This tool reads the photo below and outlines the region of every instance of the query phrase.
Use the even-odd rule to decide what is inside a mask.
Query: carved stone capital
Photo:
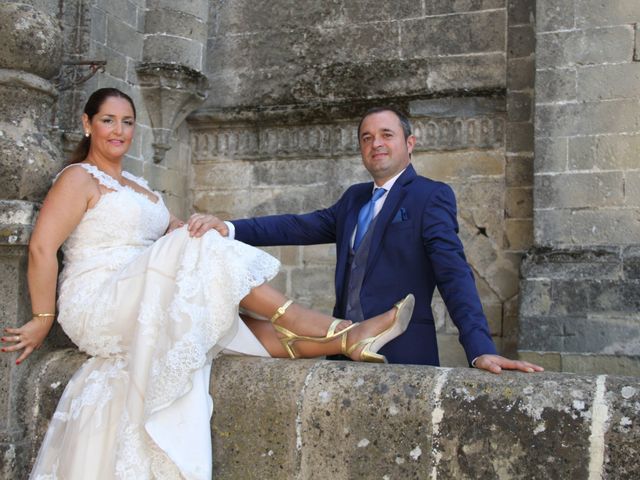
[[[206,99],[208,87],[208,80],[203,74],[190,68],[175,64],[157,63],[142,63],[136,68],[140,86],[150,120],[153,134],[154,162],[159,164],[164,158],[165,154],[171,147],[170,140],[174,130],[185,118],[190,113]]]

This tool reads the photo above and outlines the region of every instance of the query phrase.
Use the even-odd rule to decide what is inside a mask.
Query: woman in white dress
[[[45,199],[30,241],[28,276],[34,318],[20,328],[6,329],[3,351],[19,352],[18,365],[42,343],[56,317],[74,343],[91,357],[70,380],[57,407],[32,472],[34,479],[210,479],[212,474],[209,422],[213,407],[208,391],[211,361],[221,351],[286,358],[322,356],[342,352],[355,360],[386,361],[376,351],[405,330],[414,305],[411,294],[384,314],[354,325],[308,309],[287,300],[282,294],[264,283],[278,272],[279,262],[264,252],[237,241],[226,239],[210,228],[210,216],[194,214],[186,225],[168,212],[159,193],[151,191],[146,181],[122,170],[122,161],[133,139],[136,113],[130,97],[116,89],[99,89],[89,98],[82,118],[85,135],[69,165],[58,176]],[[64,267],[58,280],[57,249],[64,251]],[[239,306],[253,315],[239,318]],[[56,313],[56,283],[59,289]]]

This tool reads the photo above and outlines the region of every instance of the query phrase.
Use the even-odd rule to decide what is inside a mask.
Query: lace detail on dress
[[[105,407],[111,400],[113,396],[111,386],[114,380],[124,382],[128,381],[128,376],[125,370],[126,362],[122,359],[118,359],[106,370],[95,370],[88,376],[82,389],[82,394],[71,401],[69,410],[65,412],[57,410],[54,414],[53,419],[65,422],[69,421],[70,419],[77,420],[83,412],[85,408],[91,406],[96,428],[102,427],[102,414]],[[87,361],[89,368],[97,359],[94,358]]]

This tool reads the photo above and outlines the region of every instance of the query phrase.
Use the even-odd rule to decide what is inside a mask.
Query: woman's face
[[[117,159],[122,158],[129,148],[134,135],[135,125],[134,113],[130,104],[126,99],[119,97],[108,97],[102,104],[99,110],[90,120],[86,114],[83,115],[83,129],[91,135],[91,142],[89,156],[96,155],[109,159]]]

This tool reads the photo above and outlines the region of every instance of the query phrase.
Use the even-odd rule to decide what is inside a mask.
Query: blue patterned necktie
[[[375,202],[383,196],[386,191],[384,188],[376,188],[373,193],[372,198],[361,209],[358,215],[358,220],[355,238],[354,241],[354,251],[358,248],[361,243],[374,216],[374,212]]]

